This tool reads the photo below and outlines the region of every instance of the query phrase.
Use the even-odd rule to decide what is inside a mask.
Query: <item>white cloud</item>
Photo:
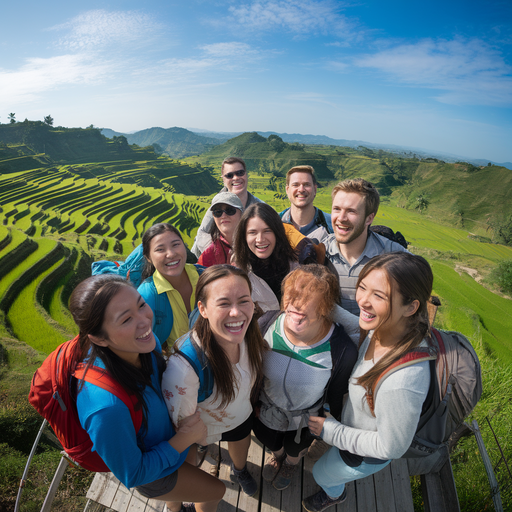
[[[199,47],[207,54],[216,57],[241,57],[245,56],[256,55],[258,52],[249,45],[244,43],[234,42],[228,42],[226,43],[218,43],[207,45]]]
[[[0,70],[0,97],[8,99],[9,103],[25,102],[35,100],[41,93],[52,90],[64,85],[77,84],[92,84],[101,82],[108,73],[110,65],[89,58],[83,55],[63,55],[45,59],[41,58],[28,59],[25,64],[15,71]]]
[[[138,42],[152,40],[162,27],[149,15],[135,11],[122,11],[91,10],[83,13],[62,24],[53,27],[49,30],[68,30],[68,34],[59,40],[59,45],[74,51],[89,49],[102,48],[118,44],[123,45],[137,41]]]
[[[231,21],[237,28],[241,26],[251,30],[268,31],[284,30],[293,33],[297,36],[304,36],[314,33],[344,35],[347,39],[355,36],[354,23],[340,13],[340,3],[328,0],[255,0],[251,2],[237,7],[230,7]]]
[[[499,52],[484,42],[477,39],[467,40],[463,39],[439,40],[426,39],[414,44],[405,44],[370,55],[361,56],[355,63],[358,67],[374,68],[405,84],[447,91],[437,97],[438,101],[456,104],[502,105],[512,105],[512,68],[506,64]]]

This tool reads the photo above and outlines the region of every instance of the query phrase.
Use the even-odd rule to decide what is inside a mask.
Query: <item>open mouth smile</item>
[[[151,338],[152,332],[152,328],[150,327],[144,334],[136,338],[137,340],[142,341],[147,341]]]
[[[226,323],[225,326],[227,330],[231,333],[236,334],[242,331],[245,323],[244,321],[240,321],[238,322],[234,322]]]

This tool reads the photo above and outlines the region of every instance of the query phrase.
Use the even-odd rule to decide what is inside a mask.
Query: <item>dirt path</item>
[[[457,271],[460,275],[464,272],[469,274],[476,281],[480,283],[482,283],[481,282],[483,278],[482,277],[476,269],[474,269],[460,265],[456,264],[458,265],[455,265],[455,271]]]

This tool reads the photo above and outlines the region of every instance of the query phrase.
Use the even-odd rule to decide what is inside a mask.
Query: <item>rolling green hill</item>
[[[125,136],[129,143],[143,147],[156,144],[160,148],[160,152],[174,158],[180,158],[200,154],[221,143],[220,139],[199,135],[183,128],[175,127],[167,129],[156,127],[136,132],[132,134],[123,134],[107,129],[103,129],[102,132],[106,137],[111,138],[115,136]]]

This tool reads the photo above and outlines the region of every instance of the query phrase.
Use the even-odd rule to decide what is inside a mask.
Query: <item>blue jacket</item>
[[[167,340],[172,330],[174,319],[172,309],[166,293],[158,294],[156,287],[153,281],[153,276],[149,276],[137,289],[146,302],[151,308],[154,314],[153,321],[153,331],[158,338],[163,343]],[[200,276],[205,269],[205,267],[195,264],[195,266]],[[189,315],[189,323],[192,318],[197,318],[197,315],[193,316],[192,314],[195,310]]]

